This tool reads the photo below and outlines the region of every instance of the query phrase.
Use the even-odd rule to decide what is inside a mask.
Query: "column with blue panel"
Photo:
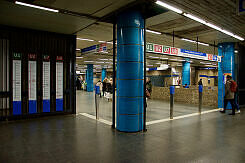
[[[182,65],[182,85],[188,84],[186,85],[189,86],[190,84],[190,63],[188,59],[185,59],[187,60],[183,62]]]
[[[106,76],[106,69],[104,68],[102,68],[101,79],[101,81],[102,83],[105,78]]]
[[[42,81],[43,91],[43,112],[50,112],[50,57],[47,55],[43,55],[43,77]]]
[[[93,92],[94,87],[93,86],[93,64],[88,64],[87,67],[87,92]]]
[[[143,102],[144,92],[144,66],[143,62],[144,54],[144,20],[140,12],[134,11],[128,11],[119,15],[117,21],[117,107],[116,126],[117,130],[125,132],[137,132],[143,130],[143,110],[144,106]]]
[[[12,78],[13,82],[12,80],[13,86],[12,84],[13,98],[13,115],[20,115],[22,113],[22,109],[21,104],[22,106],[21,97],[21,65],[21,60],[22,54],[20,53],[13,53],[13,61]]]
[[[57,56],[56,59],[56,111],[63,111],[63,56]]]
[[[218,108],[224,108],[224,101],[223,101],[225,93],[225,78],[227,74],[231,75],[234,80],[236,80],[235,77],[235,60],[234,47],[234,43],[222,43],[218,44],[218,54],[219,56],[223,56],[221,60],[222,61],[218,63]],[[228,103],[227,109],[231,109],[231,105],[229,104]]]
[[[28,60],[29,58],[28,65],[28,101],[29,114],[37,113],[37,80],[37,66],[36,61],[37,55],[35,54],[28,54]]]

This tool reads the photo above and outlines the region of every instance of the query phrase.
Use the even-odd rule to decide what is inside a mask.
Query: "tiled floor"
[[[147,102],[148,107],[147,108],[147,122],[150,121],[162,119],[169,118],[170,112],[170,105],[168,101],[165,101],[148,99]],[[77,103],[77,113],[87,113],[91,115],[95,115],[95,97],[94,93],[90,92],[81,91],[77,91],[76,101]],[[99,117],[106,120],[111,121],[112,117],[112,102],[107,100],[106,98],[99,98],[98,96],[99,108]],[[199,106],[176,103],[174,105],[174,117],[178,116],[185,115],[198,112],[198,107]],[[203,107],[202,110],[204,111],[212,109],[216,109],[215,108],[209,107]]]
[[[181,163],[185,162],[202,163],[236,163],[245,163],[245,143],[244,139],[245,135],[245,116],[242,109],[242,113],[234,116],[217,112],[171,121],[155,124],[147,126],[148,131],[144,133],[126,133],[118,132],[107,125],[88,118],[81,115],[55,116],[29,120],[7,122],[0,122],[0,163],[17,162],[21,162],[25,163],[34,162],[50,163],[48,162],[62,163],[83,162],[87,163],[94,162],[123,162],[127,163],[148,162],[160,162]]]
[[[148,131],[144,133],[124,133],[115,131],[109,126],[95,121],[80,115],[58,116],[29,120],[4,123],[0,123],[0,162],[6,163],[9,162],[43,162],[47,163],[52,162],[62,162],[66,163],[71,162],[132,162],[168,162],[172,163],[179,162],[199,162],[210,163],[223,162],[232,163],[245,162],[245,143],[244,139],[245,135],[245,114],[232,116],[214,112],[214,113],[161,123],[148,126]]]

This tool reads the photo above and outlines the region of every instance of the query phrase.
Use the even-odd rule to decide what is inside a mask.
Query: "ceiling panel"
[[[73,11],[75,12],[87,14],[101,17],[111,12],[120,8],[129,3],[135,1],[133,0],[85,0],[74,0],[70,1],[66,0],[35,0],[34,3],[36,4],[43,5],[51,7],[63,9]]]
[[[37,9],[32,8],[18,5],[5,1],[0,1],[0,24],[21,27],[48,31],[62,33],[71,34],[79,29],[88,25],[94,22],[94,20],[87,19],[79,17],[71,16],[58,13],[55,13]]]

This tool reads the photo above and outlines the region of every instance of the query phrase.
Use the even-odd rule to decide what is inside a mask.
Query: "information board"
[[[13,82],[13,115],[20,115],[21,113],[21,54],[19,53],[14,53],[13,56],[13,72],[12,76]]]
[[[200,52],[192,51],[184,49],[177,48],[168,46],[160,45],[151,43],[147,43],[146,46],[146,52],[156,53],[160,54],[164,54],[168,55],[184,57],[189,58],[204,60],[219,62],[221,62],[221,56],[218,56],[211,54],[204,53]]]
[[[36,79],[37,78],[36,69],[37,65],[36,64],[36,54],[29,54],[28,57],[29,57],[28,66],[28,91],[29,107],[29,112],[30,114],[37,113],[37,90],[36,92],[37,88]]]
[[[43,56],[43,79],[42,77],[43,81],[42,83],[43,87],[43,112],[50,112],[50,65],[49,56]]]
[[[57,56],[56,61],[56,111],[63,111],[63,57],[61,56]]]

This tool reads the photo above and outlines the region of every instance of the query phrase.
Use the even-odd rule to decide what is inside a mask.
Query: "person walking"
[[[226,108],[229,101],[232,107],[232,113],[229,115],[235,115],[235,102],[234,97],[237,87],[236,83],[233,79],[232,81],[232,77],[229,75],[227,75],[226,80],[227,78],[226,82],[225,87],[224,105],[224,110],[220,112],[222,113],[225,113],[226,112]]]

